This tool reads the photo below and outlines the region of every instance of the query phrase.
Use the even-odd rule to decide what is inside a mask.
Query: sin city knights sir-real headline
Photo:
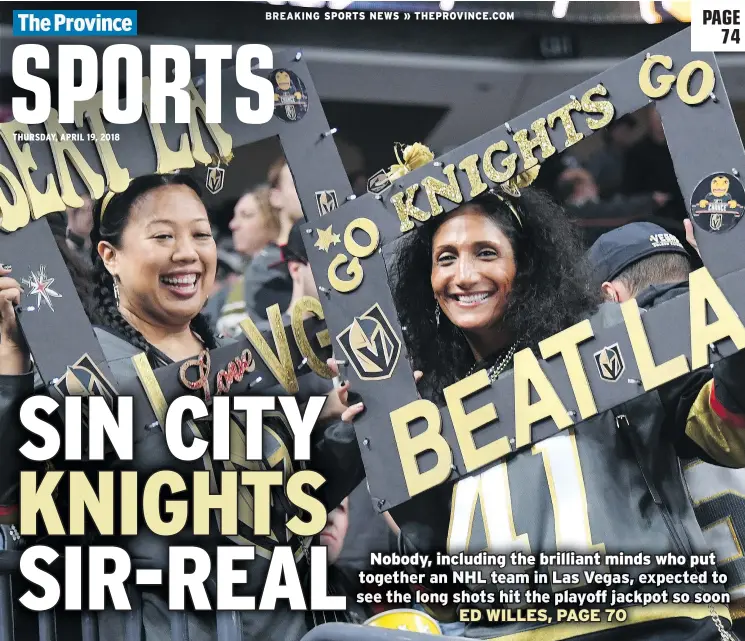
[[[145,530],[159,537],[172,537],[185,530],[199,537],[214,535],[213,516],[225,541],[212,555],[197,545],[169,545],[163,568],[136,568],[126,550],[114,544],[78,545],[72,538],[61,560],[58,551],[43,544],[31,545],[21,554],[20,571],[37,590],[23,592],[18,601],[33,611],[47,611],[63,601],[66,610],[103,609],[107,592],[117,610],[131,610],[126,584],[161,585],[167,590],[169,610],[184,610],[188,595],[199,609],[236,610],[274,610],[278,600],[287,600],[293,610],[346,610],[346,597],[327,595],[327,549],[310,543],[327,523],[326,507],[314,494],[327,480],[315,470],[294,468],[293,461],[309,461],[311,454],[311,434],[327,397],[311,397],[303,413],[294,397],[252,396],[214,397],[212,409],[212,438],[183,441],[182,421],[208,417],[206,402],[188,395],[172,402],[166,414],[163,427],[169,453],[179,461],[198,461],[210,449],[213,461],[231,461],[237,442],[232,412],[245,416],[245,469],[201,470],[182,473],[166,468],[149,473],[121,469],[90,472],[74,470],[21,471],[20,485],[20,535],[26,537],[48,536],[84,536],[93,531],[104,537],[129,537]],[[19,451],[28,461],[45,462],[61,454],[66,461],[81,461],[86,450],[90,461],[104,461],[107,439],[120,462],[134,460],[133,397],[119,397],[114,411],[103,397],[67,397],[63,399],[64,434],[44,418],[58,412],[59,402],[41,394],[24,401],[20,410],[21,424],[37,438],[25,442]],[[280,405],[293,435],[293,453],[280,443],[283,469],[262,469],[254,463],[263,460],[263,412],[272,410]],[[272,487],[283,487],[297,514],[281,525],[288,535],[280,533],[271,518]],[[260,595],[246,594],[240,588],[247,583],[247,565],[262,558],[268,567]],[[306,599],[297,565],[298,555],[305,555],[310,567],[310,592]],[[247,526],[255,537],[275,542],[267,548],[240,536]],[[206,584],[215,576],[219,587],[214,606],[210,604]],[[61,486],[69,497],[64,510],[54,499]],[[52,565],[64,565],[62,579]],[[81,429],[86,414],[88,430]]]

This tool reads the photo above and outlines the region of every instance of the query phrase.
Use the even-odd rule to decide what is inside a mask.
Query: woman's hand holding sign
[[[30,368],[28,349],[21,334],[16,317],[14,307],[20,304],[22,289],[19,283],[9,276],[12,269],[10,265],[0,265],[0,375],[15,375],[27,373]]]
[[[361,413],[365,408],[364,403],[360,402],[349,406],[349,393],[350,385],[348,380],[344,384],[329,394],[330,398],[325,407],[321,417],[328,416],[328,412],[332,411],[336,417],[341,419],[344,423],[350,423],[354,422],[355,417]],[[338,363],[334,358],[327,359],[327,364],[336,376],[340,374]],[[419,382],[423,375],[422,371],[414,371],[415,382]]]

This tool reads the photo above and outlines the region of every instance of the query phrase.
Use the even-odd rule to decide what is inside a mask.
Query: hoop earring
[[[437,328],[439,329],[440,323],[441,309],[438,302],[436,302],[436,306],[434,315]]]

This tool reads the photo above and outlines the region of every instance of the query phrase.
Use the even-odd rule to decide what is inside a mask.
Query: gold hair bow
[[[532,168],[525,171],[515,176],[506,182],[499,185],[502,190],[514,197],[520,197],[521,193],[519,189],[529,187],[536,179],[539,173],[540,165],[537,165]]]
[[[517,175],[505,182],[498,185],[506,194],[518,199],[521,195],[520,189],[530,186],[535,180],[539,174],[540,166],[536,166]],[[514,203],[494,190],[493,192],[498,198],[508,206],[522,230],[523,224],[520,216]]]
[[[434,153],[425,145],[419,142],[406,146],[400,143],[395,144],[394,151],[398,164],[392,165],[387,173],[389,181],[392,182],[408,173],[425,165],[434,160]]]

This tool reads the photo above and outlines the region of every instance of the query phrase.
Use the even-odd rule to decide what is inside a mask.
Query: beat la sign
[[[528,446],[587,419],[745,347],[745,257],[740,249],[745,241],[745,226],[738,224],[745,204],[732,194],[745,193],[738,175],[745,171],[745,154],[713,54],[691,54],[689,31],[685,31],[395,181],[386,192],[357,199],[326,216],[322,229],[308,224],[306,243],[335,350],[342,348],[352,365],[348,372],[368,411],[355,423],[374,504],[383,512],[430,488],[495,463],[513,451]],[[398,237],[557,154],[622,116],[655,101],[662,118],[681,191],[697,224],[697,241],[706,266],[690,277],[690,293],[641,315],[634,300],[622,305],[622,322],[611,328],[595,327],[587,320],[544,340],[536,355],[528,348],[515,354],[514,371],[492,384],[483,370],[445,389],[445,408],[418,397],[388,281],[383,254]],[[316,239],[336,234],[345,241],[319,250]]]

